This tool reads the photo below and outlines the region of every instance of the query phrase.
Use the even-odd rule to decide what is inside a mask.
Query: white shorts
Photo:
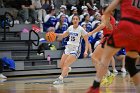
[[[64,54],[69,55],[73,55],[77,58],[80,56],[81,52],[81,44],[78,48],[78,46],[70,45],[66,45],[65,48]]]

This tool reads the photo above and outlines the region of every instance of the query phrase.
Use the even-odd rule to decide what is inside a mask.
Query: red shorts
[[[106,42],[106,40],[107,42],[110,36],[110,34],[108,34],[104,36],[100,43],[102,48],[104,48],[104,46]]]
[[[140,52],[140,22],[138,22],[131,20],[121,20],[118,25],[117,27],[110,38],[109,37],[108,44],[109,45],[110,45],[117,48],[125,48],[127,52],[128,51],[135,51]]]

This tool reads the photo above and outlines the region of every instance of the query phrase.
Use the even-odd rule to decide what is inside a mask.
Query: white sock
[[[69,70],[68,72],[71,72],[71,69],[73,68],[69,67],[68,66]]]
[[[60,75],[59,78],[61,80],[63,80],[63,76]]]
[[[106,76],[110,76],[111,74],[110,70],[107,70]]]
[[[97,77],[95,77],[95,81],[100,82],[102,80]]]

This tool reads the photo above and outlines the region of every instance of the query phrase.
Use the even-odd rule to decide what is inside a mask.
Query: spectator
[[[92,31],[92,25],[90,21],[90,16],[91,15],[87,14],[86,15],[85,14],[82,22],[81,25],[86,24],[86,31],[88,32]]]
[[[68,22],[68,15],[66,15],[66,11],[67,9],[65,5],[61,5],[60,10],[60,12],[57,17],[57,20],[59,20],[61,15],[65,14],[66,18],[65,17],[65,22],[69,23]]]
[[[21,5],[21,9],[22,9],[20,13],[22,16],[25,24],[29,24],[30,23],[29,20],[29,16],[31,16],[33,20],[31,21],[35,21],[33,22],[37,23],[37,13],[35,11],[35,6],[32,2],[32,0],[17,0],[20,4]]]
[[[0,8],[3,8],[4,6],[3,0],[0,0]]]
[[[42,10],[43,8],[46,12],[47,13],[48,13],[51,6],[51,1],[49,0],[41,0]]]
[[[92,28],[94,29],[97,23],[100,23],[101,18],[101,14],[97,12],[95,14],[94,20],[95,19],[92,23]]]
[[[79,4],[79,0],[65,0],[65,3],[64,3],[67,7],[68,10],[71,11],[72,6],[76,6],[75,7]]]
[[[44,8],[41,6],[45,4],[45,0],[32,0],[32,2],[35,7],[36,11],[38,14],[38,19],[39,23],[43,23],[44,21],[45,15],[46,17],[46,13],[45,9],[42,9]]]
[[[54,4],[55,6],[56,12],[59,12],[59,7],[60,9],[61,5],[64,5],[64,0],[54,0]]]
[[[58,21],[55,27],[56,33],[62,33],[67,30],[68,26],[67,22],[65,22],[66,16],[67,15],[63,14],[60,16],[59,23]]]
[[[65,32],[68,28],[68,24],[69,23],[65,22],[66,16],[65,14],[61,15],[60,18],[59,23],[58,21],[55,27],[56,33],[64,33],[64,30]],[[67,42],[69,38],[67,37],[65,38],[63,38],[62,43],[62,47],[66,47],[64,46],[67,45]]]
[[[79,0],[79,5],[84,6],[82,5],[86,5],[88,7],[88,11],[90,15],[92,15],[96,12],[93,10],[93,4],[92,0]]]
[[[2,74],[3,72],[3,63],[1,59],[0,60],[0,78],[4,79],[8,78]]]
[[[92,54],[92,49],[90,41],[90,37],[92,37],[91,35],[88,39],[89,43],[88,44],[89,56],[90,58]],[[82,56],[84,53],[85,47],[84,49],[85,43],[83,39],[81,44],[82,44],[81,52],[81,56],[79,57],[84,58]],[[85,30],[86,31],[88,32],[88,28],[89,29],[87,25],[89,25],[85,22],[84,21],[81,25]],[[87,20],[87,17],[86,19],[87,16],[85,16],[85,20]],[[92,27],[91,26],[91,28],[92,28]]]
[[[68,18],[70,25],[72,21],[72,18],[73,16],[78,14],[77,9],[77,7],[73,6],[71,8],[72,14],[69,18],[69,20]]]
[[[43,26],[45,33],[49,27],[55,27],[57,20],[55,16],[55,9],[51,7],[50,8],[48,12],[50,13],[46,15],[44,21],[45,21],[43,25],[45,26]]]
[[[124,73],[126,73],[125,64],[125,60],[126,52],[124,48],[122,48],[116,55],[115,57],[120,60],[122,61],[122,66],[121,71]]]
[[[83,6],[81,7],[82,11],[82,14],[80,16],[80,23],[83,19],[85,14],[89,14],[88,11],[88,7],[87,6]]]

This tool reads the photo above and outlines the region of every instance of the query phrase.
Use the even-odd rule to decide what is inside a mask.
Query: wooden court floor
[[[66,82],[62,85],[53,85],[52,83],[56,78],[58,76],[52,76],[48,75],[42,76],[37,76],[23,77],[9,78],[6,80],[0,80],[0,93],[86,93],[86,91],[88,88],[92,83],[93,79],[95,75],[95,74],[90,73],[92,74],[72,74],[69,76],[64,80]],[[131,82],[130,81],[127,75],[120,74],[116,76],[113,82],[109,87],[103,86],[102,86],[100,90],[101,92],[99,93],[135,93],[135,88],[133,83]]]

